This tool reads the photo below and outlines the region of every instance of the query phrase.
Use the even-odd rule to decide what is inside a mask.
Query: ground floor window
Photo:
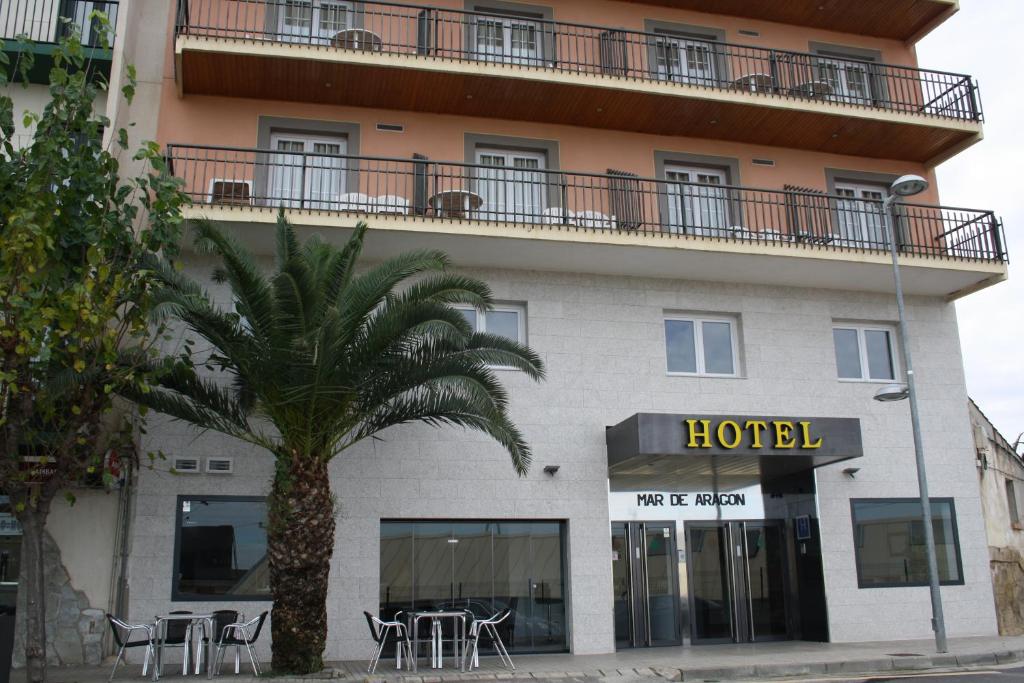
[[[555,521],[442,521],[390,520],[381,522],[380,567],[380,608],[382,618],[391,619],[397,612],[438,608],[464,608],[483,618],[508,608],[513,612],[498,630],[510,652],[563,651],[567,649],[565,619],[566,615],[564,522]]]
[[[226,597],[249,600],[270,598],[266,530],[266,504],[264,498],[215,496],[179,496],[175,545],[173,600],[199,600]]]
[[[922,586],[928,584],[928,566],[921,504],[917,498],[901,499],[851,499],[858,582],[859,588],[909,586]],[[940,582],[944,584],[962,584],[963,580],[954,504],[952,498],[932,498],[930,502]]]

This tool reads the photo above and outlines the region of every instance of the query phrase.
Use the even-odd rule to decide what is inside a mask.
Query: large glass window
[[[178,502],[176,549],[173,594],[175,600],[196,600],[229,597],[236,599],[270,599],[266,533],[266,506],[264,498],[214,496],[210,497],[181,496]]]
[[[851,503],[858,579],[860,588],[905,586],[922,586],[928,584],[928,565],[921,505],[919,499],[852,499]],[[963,580],[953,499],[947,498],[933,498],[930,502],[940,582],[944,584],[962,584]]]
[[[556,521],[382,521],[380,556],[380,609],[382,619],[392,619],[397,612],[452,607],[468,609],[477,617],[488,617],[508,607],[513,613],[498,629],[503,641],[511,652],[566,651],[564,572],[564,524]],[[490,644],[482,639],[481,648]]]

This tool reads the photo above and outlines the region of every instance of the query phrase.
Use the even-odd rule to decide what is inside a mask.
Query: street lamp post
[[[896,180],[891,186],[889,196],[884,199],[882,207],[884,228],[888,234],[883,236],[888,242],[890,248],[899,319],[899,336],[905,364],[907,381],[906,391],[900,391],[898,387],[884,387],[874,397],[882,402],[909,398],[920,501],[922,506],[924,532],[928,566],[933,628],[937,653],[947,652],[947,642],[942,605],[931,508],[929,497],[914,374],[909,341],[900,269],[898,259],[892,211],[893,204],[901,197],[916,195],[928,187],[927,181],[919,176],[905,175]]]

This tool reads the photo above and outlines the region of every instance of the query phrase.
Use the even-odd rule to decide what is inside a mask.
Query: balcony
[[[119,7],[117,0],[4,0],[0,5],[0,40],[4,41],[4,51],[8,56],[12,65],[16,63],[18,53],[27,50],[34,54],[34,62],[27,76],[30,83],[48,83],[54,48],[61,39],[75,33],[79,35],[91,69],[106,78],[110,76],[112,53],[110,44],[105,45],[100,24],[93,12],[107,15],[111,32],[115,28]]]
[[[936,163],[980,138],[982,114],[975,82],[970,76],[756,47],[687,39],[661,34],[382,2],[359,3],[358,12],[305,3],[277,4],[282,0],[180,0],[176,32],[176,77],[182,93],[276,99],[534,121],[666,135],[721,139],[850,155]]]
[[[874,291],[889,290],[889,257],[880,203],[793,189],[779,190],[699,184],[621,174],[603,174],[502,167],[411,159],[300,153],[253,149],[168,145],[169,163],[194,202],[187,215],[236,224],[236,233],[261,254],[273,250],[273,232],[258,225],[273,222],[280,207],[302,231],[341,241],[358,220],[367,220],[375,232],[370,244],[371,258],[426,245],[447,250],[461,265],[623,274]],[[896,231],[908,292],[953,298],[1006,278],[1006,256],[1001,223],[992,212],[904,203],[897,206]]]
[[[859,0],[852,2],[837,0],[781,0],[770,2],[752,2],[748,0],[634,0],[642,3],[710,13],[729,15],[853,34],[893,39],[914,43],[958,10],[958,0]]]

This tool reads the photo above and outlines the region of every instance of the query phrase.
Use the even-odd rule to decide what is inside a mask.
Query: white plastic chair
[[[601,212],[595,211],[580,211],[575,214],[576,223],[581,227],[608,229],[613,229],[616,225],[616,217],[607,215]]]
[[[576,222],[575,218],[576,214],[570,210],[559,207],[548,207],[542,213],[542,223],[549,225],[564,225],[575,226]]]
[[[397,195],[382,195],[374,198],[375,213],[386,215],[409,215],[411,206],[409,200]]]
[[[374,199],[367,194],[354,192],[344,194],[339,197],[337,203],[340,210],[347,211],[353,211],[365,213],[372,213],[374,209],[375,203]]]

